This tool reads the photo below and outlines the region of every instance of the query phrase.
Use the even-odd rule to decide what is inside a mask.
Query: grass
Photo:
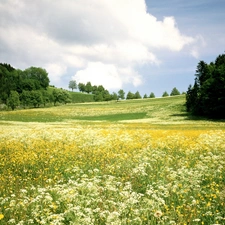
[[[67,105],[49,108],[26,109],[22,110],[14,111],[0,111],[0,121],[9,121],[32,122],[60,122],[68,120],[85,120],[90,121],[101,120],[112,121],[125,120],[146,119],[157,118],[160,120],[176,120],[175,116],[182,120],[187,115],[183,112],[184,110],[184,96],[180,96],[176,97],[164,98],[156,99],[128,100],[119,102],[115,101],[100,103],[69,104]],[[179,114],[179,117],[174,115]]]
[[[97,103],[73,104],[49,108],[0,112],[0,224],[50,224],[115,225],[172,224],[186,225],[199,224],[224,224],[225,220],[225,123],[221,121],[193,120],[184,110],[185,96],[177,96],[176,97]]]

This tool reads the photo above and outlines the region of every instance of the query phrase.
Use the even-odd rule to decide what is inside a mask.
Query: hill
[[[64,90],[65,91],[68,93],[71,98],[71,102],[73,103],[77,103],[92,102],[94,101],[94,95],[85,93],[72,91]],[[60,89],[62,88],[58,88],[51,86],[49,86],[48,89],[48,93],[51,94],[52,94],[53,90],[56,89]]]
[[[75,121],[88,122],[102,121],[115,122],[119,121],[128,122],[147,122],[164,124],[169,123],[180,122],[188,119],[188,116],[185,111],[185,95],[180,95],[178,96],[148,99],[128,100],[119,101],[99,102],[80,103],[61,105],[56,107],[46,108],[42,108],[26,109],[15,111],[0,112],[0,120],[9,121],[34,122],[62,122]],[[89,96],[90,95],[73,92],[72,95],[76,100],[82,100],[84,96]]]

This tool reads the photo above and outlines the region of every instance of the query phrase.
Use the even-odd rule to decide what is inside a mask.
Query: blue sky
[[[41,67],[46,69],[53,85],[67,89],[70,80],[75,79],[77,83],[81,82],[85,83],[89,81],[94,85],[102,85],[111,92],[123,89],[126,93],[139,91],[142,96],[154,92],[159,98],[165,90],[169,93],[175,87],[181,92],[186,91],[189,85],[194,82],[195,69],[199,61],[203,60],[208,63],[215,60],[217,56],[225,52],[225,0],[191,0],[187,1],[179,0],[168,1],[164,0],[106,0],[35,0],[31,1],[27,0],[1,0],[0,5],[0,62],[9,63],[16,68],[23,69],[33,66]]]

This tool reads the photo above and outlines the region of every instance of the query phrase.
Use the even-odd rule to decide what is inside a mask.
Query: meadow
[[[193,225],[191,224],[220,225],[225,224],[225,122],[190,117],[185,111],[185,95],[175,97],[122,101],[115,102],[72,104],[48,108],[28,109],[12,111],[0,111],[0,225],[11,224],[24,225],[33,224],[62,225],[151,225],[162,224]]]

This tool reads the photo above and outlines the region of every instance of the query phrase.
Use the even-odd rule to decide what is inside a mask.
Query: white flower
[[[157,210],[154,214],[154,215],[156,218],[160,218],[163,214],[160,210]]]

